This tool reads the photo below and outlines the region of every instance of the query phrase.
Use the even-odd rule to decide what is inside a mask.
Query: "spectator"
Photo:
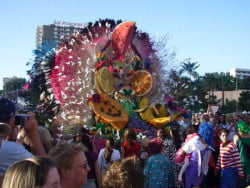
[[[50,150],[49,155],[55,162],[60,175],[62,188],[82,188],[83,185],[86,184],[88,171],[90,170],[86,157],[84,153],[84,150],[82,146],[73,144],[70,144],[66,142],[62,142],[60,143],[59,143]]]
[[[98,162],[101,169],[102,174],[104,174],[109,166],[115,161],[120,159],[121,158],[120,153],[117,149],[114,149],[114,142],[113,138],[108,138],[106,141],[106,143],[105,148],[101,149],[98,156]]]
[[[105,188],[144,188],[145,184],[145,177],[143,174],[142,168],[141,168],[139,160],[137,157],[133,156],[134,157],[129,157],[120,161],[115,161],[108,169],[103,179],[102,187]]]
[[[81,137],[81,142],[87,149],[87,151],[85,151],[85,154],[87,158],[88,164],[90,168],[90,170],[88,173],[87,180],[88,178],[87,184],[84,185],[83,188],[96,188],[98,183],[98,185],[101,185],[101,176],[100,167],[98,161],[98,153],[94,151],[93,150],[93,145],[91,141],[90,140],[89,136],[86,134]]]
[[[33,154],[28,151],[21,145],[14,142],[16,139],[17,133],[17,129],[15,125],[15,105],[9,100],[1,97],[0,102],[0,122],[5,123],[6,123],[11,127],[9,139],[13,141],[9,141],[3,140],[2,143],[0,153],[1,158],[0,163],[0,176],[3,176],[9,167],[15,162],[19,160],[22,160],[31,157],[33,157]],[[31,142],[31,151],[36,155],[45,155],[45,152],[40,139],[39,140],[38,125],[33,113],[28,113],[29,117],[30,118],[25,118],[25,123],[24,127],[26,134],[29,138]]]
[[[221,141],[219,157],[217,162],[216,169],[216,174],[218,174],[218,171],[221,170],[221,188],[233,188],[238,187],[238,182],[239,176],[243,178],[243,171],[242,164],[240,158],[239,152],[236,145],[228,139],[229,131],[226,129],[222,128],[220,132],[220,137]]]
[[[130,156],[135,155],[138,157],[139,157],[141,150],[141,145],[140,143],[136,141],[136,134],[132,128],[128,128],[125,130],[124,137],[124,141],[122,142],[121,147],[122,157],[125,158]]]
[[[41,141],[46,153],[48,153],[51,148],[52,148],[53,144],[53,140],[52,136],[50,132],[47,128],[43,127],[40,126],[38,130],[39,134],[39,137]],[[25,135],[24,141],[24,145],[26,145],[26,148],[29,148],[31,143],[29,138],[26,136]]]
[[[205,154],[207,153],[206,148],[207,144],[205,142],[198,134],[193,126],[191,126],[187,128],[186,134],[187,134],[184,145],[179,149],[176,155],[176,161],[178,162],[182,161],[179,159],[183,159],[183,155],[185,157],[184,162],[181,169],[178,177],[179,181],[182,181],[182,177],[184,172],[185,172],[185,186],[186,188],[190,188],[193,186],[199,187],[201,184],[204,173],[203,167],[206,166],[202,164],[199,162],[203,161]],[[204,162],[208,163],[208,160],[204,160]]]
[[[5,176],[3,183],[3,188],[25,188],[46,187],[61,188],[60,182],[60,178],[57,169],[56,169],[54,161],[49,158],[43,157],[35,157],[16,162],[9,168]]]
[[[248,124],[244,121],[240,121],[237,125],[239,134],[234,136],[234,143],[238,146],[243,167],[245,178],[246,176],[246,180],[245,182],[246,186],[249,185],[250,185],[250,128]]]
[[[150,140],[148,144],[148,153],[150,157],[147,159],[146,164],[144,170],[144,174],[146,177],[146,188],[170,188],[170,187],[174,188],[175,186],[174,170],[172,164],[167,158],[165,155],[161,154],[163,141],[160,139],[157,138]]]
[[[161,128],[157,130],[157,138],[162,140],[163,142],[162,150],[162,154],[164,155],[169,159],[172,164],[174,169],[175,181],[175,187],[178,188],[183,187],[181,183],[178,180],[178,175],[180,170],[180,166],[179,165],[175,163],[174,159],[177,149],[175,144],[174,139],[172,136],[172,129],[165,130],[164,128]],[[179,134],[178,129],[176,132]],[[180,139],[180,134],[179,136],[179,141]]]

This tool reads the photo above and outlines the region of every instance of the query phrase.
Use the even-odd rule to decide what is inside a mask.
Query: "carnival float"
[[[64,126],[87,126],[88,128],[97,130],[101,129],[103,133],[108,132],[118,132],[123,130],[127,127],[132,127],[136,132],[148,137],[154,137],[157,128],[169,126],[177,118],[185,113],[184,109],[177,106],[172,97],[168,95],[164,82],[166,72],[164,64],[159,57],[158,50],[155,48],[154,43],[147,33],[138,30],[135,22],[125,22],[106,19],[87,24],[80,32],[73,35],[66,41],[52,49],[44,51],[43,57],[37,60],[33,66],[37,71],[33,75],[41,92],[40,100],[43,102],[39,107],[43,113],[48,114],[48,120],[52,121],[56,118],[60,118],[60,120]]]

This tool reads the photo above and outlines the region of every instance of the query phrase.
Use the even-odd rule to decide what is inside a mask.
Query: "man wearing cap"
[[[37,122],[33,113],[28,114],[29,117],[25,119],[25,123],[24,128],[27,136],[31,142],[31,153],[24,148],[24,146],[15,142],[17,134],[17,129],[15,125],[15,107],[14,103],[9,100],[5,98],[0,98],[0,129],[1,133],[0,134],[1,138],[0,157],[0,177],[3,177],[8,167],[12,165],[16,161],[25,159],[31,157],[34,155],[41,155],[39,156],[46,155],[40,139],[38,131],[38,126]],[[0,184],[1,186],[1,181]]]

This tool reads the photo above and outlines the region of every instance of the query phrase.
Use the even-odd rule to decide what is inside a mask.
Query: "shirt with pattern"
[[[173,167],[171,162],[162,154],[157,154],[149,157],[147,161],[144,169],[144,173],[146,177],[146,188],[170,188],[175,187],[174,184],[175,183],[174,176]]]
[[[220,151],[219,156],[216,167],[217,170],[226,168],[235,167],[237,168],[240,176],[243,176],[243,171],[242,164],[240,158],[239,152],[237,146],[232,142],[225,146],[224,147],[222,143],[220,146]]]

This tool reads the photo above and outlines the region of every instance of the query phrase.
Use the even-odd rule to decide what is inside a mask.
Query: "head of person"
[[[230,141],[228,136],[229,134],[229,133],[228,129],[224,128],[222,128],[219,133],[219,136],[222,143],[228,143],[226,142]]]
[[[40,139],[44,148],[46,153],[48,153],[51,148],[52,148],[53,144],[53,140],[52,136],[50,132],[47,128],[39,126],[38,131]],[[31,144],[30,139],[26,136],[24,140],[24,143],[28,145],[30,145]]]
[[[177,150],[181,147],[182,141],[181,136],[179,131],[180,129],[178,125],[174,125],[170,127],[170,133],[172,138],[174,142],[174,144]]]
[[[199,131],[198,132],[200,136],[204,139],[207,144],[213,147],[214,145],[214,137],[215,139],[214,130],[212,124],[211,124],[206,121],[204,121],[204,123],[203,121],[199,127]]]
[[[192,134],[197,132],[197,131],[194,126],[189,126],[186,130],[186,135]]]
[[[220,116],[219,114],[218,122],[219,120],[219,124],[223,124],[224,126],[225,122],[225,117],[222,113]]]
[[[102,183],[102,187],[105,188],[130,188],[134,187],[139,188],[144,188],[145,186],[145,178],[144,174],[137,157],[133,156],[124,159],[120,161],[115,161],[108,169],[103,179]]]
[[[6,136],[7,138],[10,134],[11,130],[9,125],[5,123],[0,123],[0,149],[1,147],[2,141],[6,139]]]
[[[110,162],[114,147],[115,143],[113,138],[112,137],[108,137],[110,138],[106,139],[105,146],[105,160],[108,162]]]
[[[148,144],[147,151],[149,155],[149,156],[154,155],[161,153],[163,145],[163,141],[162,140],[158,138],[153,138],[155,139],[151,139]]]
[[[205,113],[203,113],[202,118],[202,120],[209,122],[210,119],[209,114]]]
[[[47,128],[43,127],[40,126],[38,130],[40,138],[46,153],[48,153],[51,148],[53,144],[53,140],[52,136],[50,132]]]
[[[239,133],[245,135],[250,134],[250,127],[245,121],[241,121],[237,123],[237,126]]]
[[[131,128],[130,127],[126,129],[124,133],[124,140],[126,141],[133,142],[131,141],[136,141],[137,139],[136,140],[136,135],[135,131]]]
[[[218,125],[218,119],[216,118],[211,118],[210,120],[212,125],[214,126]]]
[[[66,142],[62,142],[55,145],[57,146],[52,147],[49,153],[49,155],[55,162],[61,178],[61,181],[62,187],[68,187],[81,188],[87,181],[87,175],[89,170],[90,170],[86,156],[85,156],[83,147],[80,145],[70,144]]]
[[[21,188],[19,187],[26,188],[46,188],[50,187],[59,188],[61,187],[60,182],[60,177],[57,170],[54,162],[52,159],[45,157],[33,157],[35,158],[30,158],[16,162],[8,169],[5,175],[3,183],[3,188]]]
[[[163,128],[159,128],[157,131],[157,137],[163,140],[167,137],[167,133],[165,129]]]
[[[87,129],[83,127],[79,127],[76,132],[75,141],[77,142],[81,142],[84,136],[86,136],[88,134],[88,130]]]
[[[87,146],[85,147],[89,150],[87,151],[92,151],[93,150],[93,146],[92,142],[87,134],[82,136],[81,143],[85,146]]]
[[[15,140],[17,135],[17,129],[15,125],[15,116],[16,108],[14,103],[8,99],[4,98],[0,98],[0,122],[9,124],[11,129],[10,138],[11,140]]]

